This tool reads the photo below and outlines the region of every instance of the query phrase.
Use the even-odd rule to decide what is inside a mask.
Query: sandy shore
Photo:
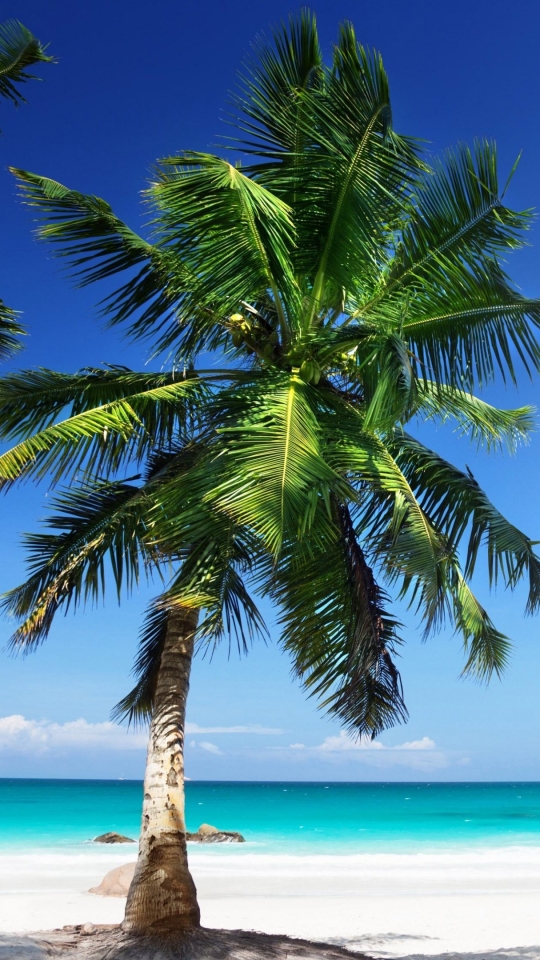
[[[540,960],[540,895],[540,849],[531,847],[472,852],[464,854],[324,856],[302,857],[230,852],[223,849],[192,853],[190,858],[200,897],[205,926],[252,929],[326,941],[380,957],[467,954]],[[134,858],[130,847],[121,850],[0,856],[0,931],[24,932],[84,922],[115,923],[122,919],[124,899],[99,898],[84,891],[99,882],[107,871]]]

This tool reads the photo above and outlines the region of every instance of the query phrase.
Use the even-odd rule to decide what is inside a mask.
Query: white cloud
[[[411,741],[390,749],[413,750],[435,750],[436,746],[435,742],[426,736],[419,740]]]
[[[147,745],[147,732],[130,730],[110,722],[91,723],[82,718],[62,723],[45,720],[29,720],[20,714],[0,718],[0,752],[34,753],[45,754],[55,752],[60,753],[72,750],[111,752],[144,751]],[[469,762],[467,757],[454,758],[439,749],[434,741],[428,737],[388,746],[379,740],[356,740],[342,732],[338,735],[326,737],[323,742],[315,746],[308,746],[299,742],[291,743],[289,747],[274,747],[270,749],[275,756],[295,758],[298,763],[314,760],[334,765],[356,762],[381,769],[397,766],[428,772],[458,762],[463,766]],[[186,725],[186,732],[191,735],[240,733],[251,734],[281,734],[281,729],[258,726],[204,727],[192,723]],[[190,746],[215,756],[223,755],[223,751],[212,741],[195,739],[190,741]]]
[[[216,745],[210,742],[206,741],[201,741],[198,745],[200,748],[209,753],[215,755],[222,755],[223,751]]]
[[[96,748],[115,751],[146,749],[148,736],[145,732],[129,730],[110,722],[90,723],[82,718],[61,724],[45,720],[29,720],[20,714],[0,718],[0,750],[15,750],[19,752],[28,752],[32,751],[45,752],[54,749],[75,747],[80,748]]]
[[[198,741],[192,740],[189,744],[190,748],[195,749],[201,749],[211,754],[216,755],[223,755],[223,751],[216,745],[210,742],[206,741]]]
[[[436,749],[436,743],[431,739],[425,736],[420,740],[410,741],[394,746],[387,746],[380,741],[363,738],[355,740],[343,731],[337,736],[329,736],[318,746],[313,749],[323,752],[333,752],[384,751],[431,751]],[[291,745],[293,748],[298,745]]]
[[[197,724],[188,722],[185,729],[187,734],[244,734],[267,735],[280,735],[284,733],[283,729],[266,727],[257,724],[253,725],[219,726],[212,726],[204,727]]]
[[[64,723],[59,723],[48,720],[29,720],[22,715],[0,716],[0,751],[10,751],[24,752],[37,751],[41,753],[49,751],[73,748],[88,749],[98,749],[110,751],[130,751],[146,749],[148,738],[147,730],[138,730],[128,729],[108,721],[95,723],[89,722],[82,718]],[[223,727],[204,727],[194,723],[186,723],[186,734],[241,734],[276,735],[284,733],[281,729],[254,725]],[[217,747],[206,742],[206,746],[200,745],[209,752],[219,752]]]
[[[341,765],[348,762],[358,762],[381,769],[398,766],[427,771],[448,766],[451,760],[444,752],[437,748],[435,741],[426,736],[420,739],[408,741],[392,746],[388,746],[379,740],[355,739],[346,733],[342,732],[336,735],[326,737],[322,743],[312,747],[299,743],[291,743],[288,748],[272,747],[275,755],[296,757],[298,762],[304,763],[310,760],[317,760],[335,765]]]

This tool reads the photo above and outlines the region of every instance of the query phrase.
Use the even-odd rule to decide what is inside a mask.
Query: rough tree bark
[[[195,930],[201,925],[195,885],[188,868],[186,840],[184,778],[184,735],[185,713],[198,612],[186,607],[178,606],[171,609],[157,682],[145,773],[142,824],[137,865],[127,900],[123,929],[129,933],[150,935]]]

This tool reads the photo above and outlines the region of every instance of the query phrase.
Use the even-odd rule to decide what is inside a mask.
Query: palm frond
[[[334,541],[318,544],[291,543],[271,577],[271,595],[280,607],[279,623],[282,628],[282,643],[291,656],[294,671],[309,694],[316,697],[320,706],[359,736],[373,737],[386,728],[404,720],[407,714],[403,699],[399,674],[393,661],[396,646],[401,643],[398,633],[399,625],[386,611],[387,598],[377,583],[356,538],[348,508],[334,504],[332,513],[336,524]]]
[[[368,264],[380,258],[385,228],[403,214],[408,192],[421,166],[412,143],[392,132],[392,116],[388,80],[380,55],[358,45],[352,24],[346,23],[341,26],[339,39],[334,49],[334,61],[325,96],[316,99],[317,121],[317,139],[320,145],[313,171],[319,192],[325,191],[319,206],[318,241],[322,246],[312,290],[312,318],[323,308],[337,309],[350,289],[352,280],[362,275]],[[337,291],[341,291],[341,299],[335,300]],[[321,152],[325,162],[319,160]],[[330,290],[334,296],[328,300]]]
[[[459,570],[455,570],[451,578],[452,590],[454,602],[454,615],[457,628],[464,640],[464,647],[467,659],[461,676],[470,676],[484,682],[489,682],[493,674],[500,678],[508,663],[511,645],[507,637],[496,629],[489,616],[472,592]]]
[[[35,476],[38,480],[50,473],[54,482],[82,468],[90,472],[115,471],[130,460],[139,463],[157,445],[171,444],[174,439],[189,432],[197,401],[207,394],[207,386],[196,377],[176,379],[173,375],[141,375],[113,372],[110,377],[92,371],[74,376],[58,374],[44,369],[31,372],[6,376],[0,383],[0,435],[7,437],[22,435],[24,439],[0,456],[0,483],[9,484],[23,477]],[[70,401],[73,413],[63,421],[50,422]],[[91,405],[111,394],[117,398]]]
[[[223,315],[235,312],[243,300],[257,299],[269,289],[273,292],[274,308],[281,320],[285,338],[286,332],[283,297],[288,300],[293,296],[293,303],[288,304],[289,309],[293,308],[296,284],[291,270],[289,253],[294,239],[294,227],[288,206],[276,196],[243,173],[239,167],[212,155],[191,152],[162,160],[148,194],[157,211],[157,225],[162,236],[182,260],[188,262],[193,273],[197,277],[196,306],[204,306]]]
[[[203,617],[196,634],[198,647],[216,646],[224,637],[237,642],[239,650],[247,652],[248,642],[259,636],[265,637],[268,633],[263,619],[246,587],[241,574],[251,568],[254,556],[239,536],[235,536],[225,517],[215,517],[212,532],[207,540],[186,544],[182,554],[182,566],[165,593],[151,603],[141,631],[139,649],[132,672],[136,678],[136,685],[114,708],[112,718],[120,721],[127,719],[130,724],[142,724],[151,718],[156,684],[170,610],[178,603],[203,610]]]
[[[132,671],[137,679],[135,687],[115,705],[110,718],[119,722],[127,719],[129,725],[142,725],[151,719],[153,702],[163,647],[165,642],[170,611],[161,597],[151,602],[145,616],[139,637],[139,648]]]
[[[514,409],[500,409],[463,390],[443,384],[422,380],[417,383],[417,407],[415,413],[425,419],[434,419],[443,422],[454,419],[457,423],[460,434],[468,436],[479,445],[484,445],[488,451],[494,448],[504,447],[513,453],[519,444],[528,440],[531,432],[535,429],[535,408],[530,406]]]
[[[329,440],[325,448],[325,458],[336,472],[346,476],[356,492],[355,521],[361,534],[362,543],[369,544],[369,555],[381,566],[388,581],[393,584],[399,584],[402,597],[408,595],[422,610],[427,633],[438,626],[444,617],[448,603],[444,587],[446,562],[450,555],[449,545],[440,528],[419,500],[403,467],[391,453],[390,448],[374,435],[362,433],[360,416],[348,416],[344,408],[339,420],[333,424],[331,418],[324,423]]]
[[[534,543],[498,511],[481,488],[470,471],[461,471],[409,435],[397,435],[391,445],[396,459],[432,521],[442,531],[451,552],[455,551],[469,530],[465,569],[465,578],[470,578],[476,568],[481,548],[486,547],[490,583],[496,585],[499,576],[507,586],[514,588],[525,575],[529,579],[528,612],[532,613],[540,607],[540,558],[534,553]]]
[[[236,124],[246,138],[241,141],[243,151],[288,162],[298,159],[305,141],[305,120],[301,117],[305,106],[304,92],[318,88],[322,80],[323,63],[314,12],[303,8],[297,15],[291,15],[288,20],[273,30],[269,41],[261,36],[254,46],[254,54],[246,62],[240,76],[240,90],[232,99],[238,114]]]
[[[149,498],[148,492],[133,483],[88,481],[81,485],[62,491],[52,502],[48,525],[54,533],[28,534],[24,539],[28,554],[29,577],[22,585],[4,594],[1,603],[5,612],[22,621],[9,641],[13,649],[29,652],[46,639],[58,611],[96,601],[104,594],[107,569],[111,570],[119,598],[123,588],[129,593],[140,579],[141,567],[157,570],[161,557],[150,542],[146,517]]]
[[[154,337],[158,330],[165,342],[179,337],[178,320],[185,291],[193,286],[194,279],[174,251],[148,242],[133,231],[115,215],[108,203],[99,197],[79,193],[49,178],[14,168],[9,168],[19,181],[23,201],[38,212],[38,237],[56,246],[56,255],[67,260],[72,275],[80,287],[129,272],[129,278],[114,292],[101,302],[103,314],[111,325],[125,323],[130,334],[136,338]]]
[[[531,211],[517,213],[504,206],[499,188],[496,148],[489,140],[476,140],[473,149],[465,145],[446,151],[443,160],[436,160],[432,172],[426,175],[413,200],[414,210],[401,234],[399,253],[390,272],[384,294],[415,280],[424,279],[429,282],[432,278],[430,271],[451,270],[451,262],[472,264],[477,257],[481,261],[495,257],[499,252],[524,245],[523,231],[530,226]]]
[[[21,349],[20,337],[26,333],[18,321],[18,313],[10,308],[0,299],[0,362],[8,358]]]
[[[223,450],[220,454],[223,476],[207,499],[226,512],[237,522],[257,532],[272,553],[278,556],[283,540],[293,534],[301,536],[311,526],[318,500],[329,488],[338,490],[347,486],[327,464],[321,454],[315,405],[317,401],[317,393],[296,374],[268,374],[267,390],[263,393],[255,386],[221,396]]]
[[[538,369],[540,362],[540,348],[538,342],[538,330],[540,326],[540,300],[525,297],[513,289],[497,262],[475,262],[465,265],[452,263],[453,276],[436,278],[433,284],[427,282],[418,284],[413,297],[408,298],[408,314],[403,321],[403,333],[417,362],[417,376],[473,391],[475,384],[485,385],[498,376],[516,382],[516,360],[529,374]]]
[[[54,62],[54,58],[46,54],[46,49],[32,33],[17,20],[11,19],[0,24],[0,97],[9,100],[16,106],[26,101],[19,88],[29,80],[38,78],[27,70],[34,65],[41,62],[49,63]]]
[[[463,146],[446,154],[412,197],[402,228],[396,232],[395,253],[387,261],[377,283],[360,301],[352,316],[398,320],[405,306],[406,314],[402,319],[403,330],[419,360],[419,374],[469,389],[493,378],[496,369],[514,379],[513,348],[525,365],[537,368],[540,356],[535,329],[540,325],[540,302],[522,297],[513,289],[499,264],[500,254],[524,245],[524,234],[531,222],[531,211],[515,212],[504,205],[499,188],[495,145],[487,141],[477,141],[473,149]]]
[[[371,359],[365,363],[363,371],[363,383],[366,408],[363,427],[366,431],[391,429],[396,423],[406,422],[417,404],[417,384],[408,350],[403,340],[398,335],[394,334],[375,345],[372,339],[367,339],[364,349],[371,353]]]
[[[234,642],[239,653],[247,653],[255,638],[267,638],[268,632],[263,619],[246,585],[246,576],[251,575],[261,548],[255,538],[244,529],[237,526],[225,515],[207,512],[203,518],[199,509],[198,523],[189,525],[195,535],[182,554],[182,567],[168,593],[171,600],[201,609],[203,613],[197,632],[198,646],[213,649],[226,638],[230,651]]]

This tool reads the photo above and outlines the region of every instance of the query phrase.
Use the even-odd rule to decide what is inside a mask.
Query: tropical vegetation
[[[461,637],[465,652],[464,673],[486,680],[506,667],[510,642],[495,626],[469,584],[484,554],[490,581],[512,588],[526,578],[530,614],[540,603],[540,563],[531,540],[497,510],[470,471],[460,470],[421,442],[414,426],[428,419],[452,426],[482,449],[515,448],[533,429],[532,409],[499,410],[476,395],[492,381],[538,370],[540,302],[520,295],[508,276],[502,259],[523,244],[531,213],[511,210],[499,183],[495,145],[483,140],[430,161],[419,142],[394,130],[387,78],[380,55],[359,45],[351,24],[342,25],[330,65],[323,61],[314,16],[307,11],[279,28],[246,66],[235,101],[236,121],[220,155],[186,152],[161,160],[144,195],[151,236],[147,240],[118,219],[108,203],[40,175],[16,170],[23,196],[38,216],[40,237],[53,245],[80,285],[121,278],[100,306],[109,324],[150,345],[162,372],[136,372],[115,366],[64,374],[42,369],[7,375],[0,382],[0,436],[14,445],[0,457],[0,477],[4,487],[28,478],[63,484],[53,503],[47,532],[28,535],[29,578],[4,598],[4,607],[20,621],[11,641],[17,650],[31,650],[46,638],[57,612],[101,597],[110,574],[120,594],[148,572],[163,578],[163,590],[149,611],[135,665],[136,687],[117,708],[117,716],[151,720],[139,862],[127,903],[125,929],[136,933],[186,931],[200,923],[195,890],[187,865],[183,789],[183,729],[193,647],[236,639],[241,647],[264,629],[253,595],[267,596],[276,607],[282,644],[308,693],[355,735],[372,736],[407,716],[396,659],[404,632],[392,613],[390,596],[406,600],[421,618],[426,636],[448,622]]]

